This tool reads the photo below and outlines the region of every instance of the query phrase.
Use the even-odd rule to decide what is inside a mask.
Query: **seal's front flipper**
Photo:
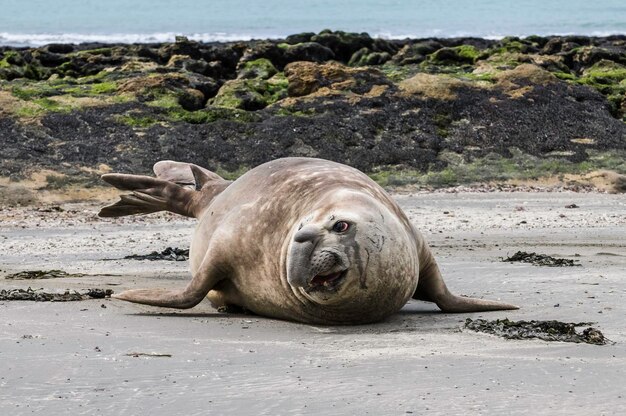
[[[445,284],[437,264],[432,255],[428,246],[424,243],[419,258],[422,263],[420,267],[418,285],[413,297],[413,299],[435,302],[440,309],[444,312],[456,313],[465,312],[474,312],[504,310],[511,310],[520,309],[517,306],[501,302],[458,296],[451,293]]]
[[[139,214],[147,214],[165,210],[186,216],[198,218],[214,197],[224,190],[231,182],[225,180],[216,174],[198,166],[186,163],[170,161],[160,161],[153,166],[156,178],[139,175],[115,174],[106,174],[102,176],[103,180],[121,190],[133,191],[130,195],[120,195],[120,201],[101,210],[98,216],[105,217],[116,217]]]
[[[210,257],[208,253],[202,263],[185,289],[180,290],[162,289],[137,289],[129,290],[110,296],[114,298],[131,302],[155,306],[172,308],[185,309],[191,308],[201,302],[208,293],[224,276],[224,270],[217,265],[213,259],[216,257]]]

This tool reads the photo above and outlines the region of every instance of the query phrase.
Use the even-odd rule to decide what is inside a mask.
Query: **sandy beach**
[[[188,311],[171,311],[106,299],[63,302],[0,301],[0,414],[22,415],[45,411],[51,414],[140,414],[148,411],[158,414],[425,414],[521,414],[616,415],[626,411],[623,381],[626,377],[626,332],[623,327],[626,259],[626,200],[623,195],[566,192],[550,193],[523,192],[396,194],[396,199],[430,241],[450,288],[457,293],[519,304],[521,310],[471,314],[443,314],[432,304],[414,301],[388,320],[371,326],[321,327],[269,319],[257,316],[219,313],[206,301]],[[0,244],[4,255],[0,267],[0,290],[33,287],[52,292],[93,288],[120,290],[145,287],[181,287],[189,279],[187,262],[123,260],[124,256],[164,250],[167,246],[187,248],[195,221],[166,214],[114,220],[97,219],[98,204],[87,204],[1,209]],[[466,318],[591,322],[613,342],[603,346],[533,340],[508,340],[462,328]],[[500,260],[520,250],[576,260],[578,267],[543,267]],[[37,280],[5,279],[19,271],[56,269],[85,276]]]

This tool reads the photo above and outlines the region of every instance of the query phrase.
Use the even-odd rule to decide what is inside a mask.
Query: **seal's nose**
[[[311,257],[318,242],[322,235],[322,230],[318,227],[311,225],[306,225],[295,232],[287,261],[287,278],[290,284],[295,287],[304,287],[308,286],[308,282],[313,276],[311,269]]]
[[[314,240],[320,236],[320,230],[312,225],[308,225],[303,227],[296,232],[294,236],[294,241],[298,243],[310,242]]]

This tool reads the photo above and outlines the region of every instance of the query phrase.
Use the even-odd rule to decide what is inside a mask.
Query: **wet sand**
[[[373,325],[345,327],[319,327],[252,316],[220,314],[205,301],[194,309],[178,312],[104,299],[59,303],[0,300],[0,414],[22,415],[45,411],[49,414],[398,414],[523,414],[614,415],[626,413],[626,330],[624,326],[626,285],[626,196],[594,193],[495,192],[398,195],[397,199],[430,242],[449,286],[455,293],[502,300],[520,305],[521,310],[470,314],[443,314],[432,304],[414,301],[387,321]],[[97,288],[120,290],[143,287],[182,287],[189,278],[186,262],[118,260],[127,255],[160,251],[167,247],[188,247],[195,221],[167,215],[117,220],[96,219],[96,204],[67,204],[44,213],[31,208],[0,210],[0,289],[33,287],[54,290]],[[592,322],[614,343],[603,346],[530,340],[509,340],[461,329],[466,318]],[[578,260],[582,267],[550,268],[499,261],[519,250]],[[88,276],[29,281],[4,279],[13,272],[41,269],[59,269]],[[575,203],[579,208],[564,208]]]

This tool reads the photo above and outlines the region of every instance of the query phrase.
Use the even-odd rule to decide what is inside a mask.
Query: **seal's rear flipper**
[[[103,180],[121,190],[133,191],[130,195],[120,195],[120,201],[104,208],[97,214],[101,217],[116,217],[139,214],[147,214],[165,210],[186,216],[198,218],[214,197],[226,188],[230,183],[216,174],[198,166],[186,163],[167,161],[162,161],[155,164],[154,168],[157,178],[139,175],[117,174],[106,174],[102,176]]]
[[[172,182],[182,186],[187,186],[199,191],[206,184],[210,182],[216,183],[223,182],[227,182],[220,176],[204,168],[193,164],[166,160],[157,162],[152,169],[157,176],[157,178]]]
[[[514,310],[520,307],[502,302],[458,296],[451,293],[445,284],[438,266],[428,247],[425,243],[421,251],[420,259],[422,262],[419,273],[418,285],[413,297],[413,299],[435,302],[440,309],[444,312],[454,313],[491,311],[500,310]]]
[[[132,191],[132,194],[120,195],[120,201],[112,205],[102,208],[98,215],[102,217],[115,217],[139,214],[147,214],[165,210],[188,216],[193,216],[186,207],[186,202],[192,199],[194,191],[185,188],[172,182],[146,176],[122,174],[104,174],[101,179],[121,190]]]

